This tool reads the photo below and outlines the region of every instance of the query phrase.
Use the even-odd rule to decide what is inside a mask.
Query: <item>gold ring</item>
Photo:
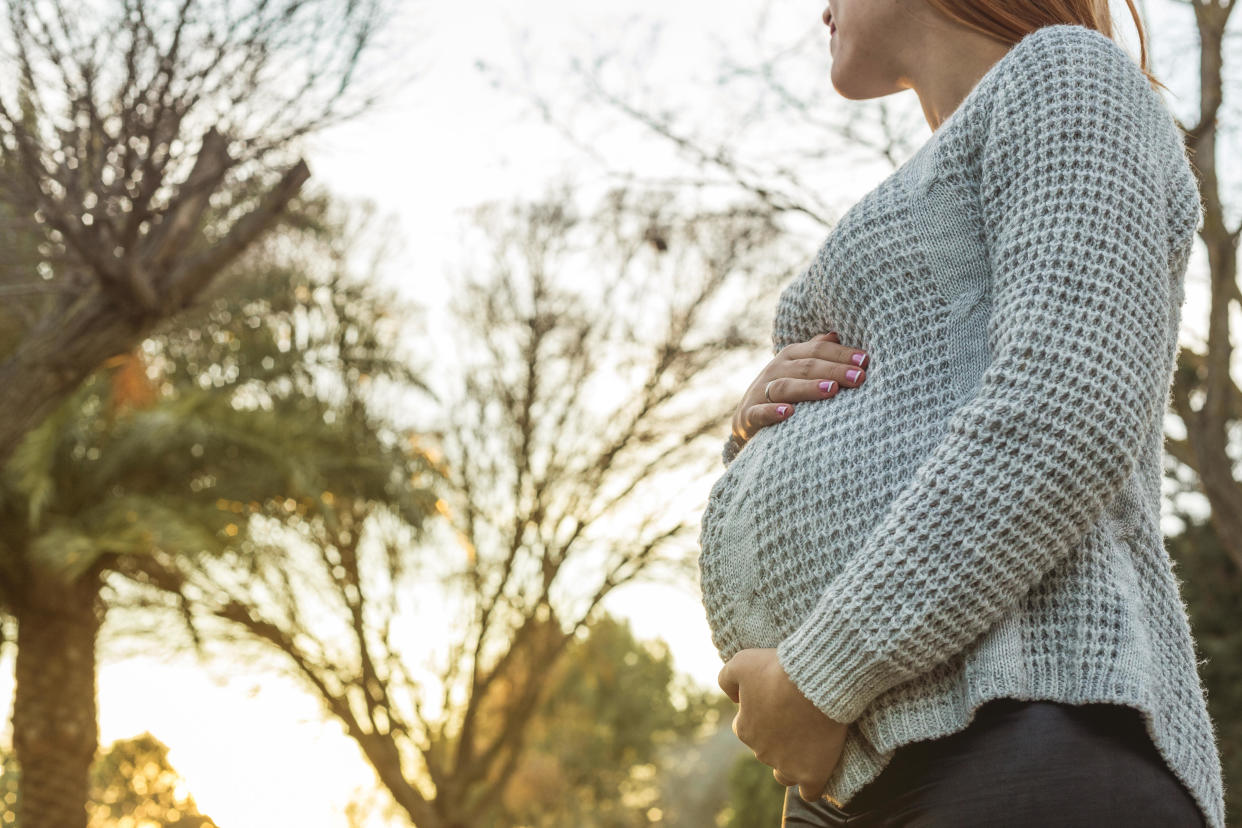
[[[770,388],[773,383],[778,380],[772,380],[767,383],[765,387],[765,398],[769,403],[774,402],[770,397]]]

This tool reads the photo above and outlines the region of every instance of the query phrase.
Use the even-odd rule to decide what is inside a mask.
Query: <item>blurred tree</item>
[[[16,243],[0,268],[1,321],[7,325],[0,337],[0,468],[29,437],[18,469],[5,469],[9,519],[0,564],[0,605],[17,618],[19,689],[14,709],[15,749],[21,763],[28,828],[83,826],[88,766],[94,751],[93,639],[98,625],[97,590],[103,559],[93,559],[91,533],[110,533],[108,543],[131,548],[174,539],[144,539],[117,523],[118,514],[166,521],[165,531],[196,522],[173,523],[159,495],[107,516],[83,489],[66,499],[82,512],[46,534],[40,521],[57,513],[52,470],[60,462],[61,485],[73,479],[73,451],[95,452],[79,415],[102,420],[112,413],[97,411],[110,375],[135,375],[134,350],[158,325],[194,304],[225,268],[275,225],[310,174],[295,152],[301,135],[367,107],[372,97],[353,83],[380,16],[379,0],[261,0],[245,7],[192,0],[109,0],[100,4],[5,0],[5,51],[14,64],[14,81],[0,95],[0,236]],[[90,390],[80,387],[92,375],[98,376]],[[31,434],[51,417],[55,424]]]
[[[1201,659],[1201,673],[1208,690],[1208,707],[1216,726],[1226,781],[1226,813],[1234,816],[1226,821],[1234,826],[1242,813],[1242,790],[1237,782],[1242,779],[1242,626],[1242,574],[1236,569],[1210,523],[1182,514],[1185,531],[1168,539],[1168,548],[1176,563],[1176,571],[1196,632],[1196,649]]]
[[[20,770],[15,755],[9,750],[0,750],[0,828],[18,828],[18,813],[20,809]]]
[[[215,557],[237,578],[247,578],[249,550],[236,543],[250,516],[335,515],[334,496],[382,504],[403,532],[419,526],[434,506],[425,478],[432,472],[424,456],[369,413],[353,390],[368,381],[402,390],[418,383],[404,360],[393,357],[395,329],[381,320],[398,304],[374,286],[346,277],[347,253],[326,215],[308,213],[307,229],[255,245],[232,269],[226,290],[95,373],[24,439],[0,476],[0,561],[21,588],[0,593],[3,610],[16,618],[19,629],[13,726],[26,828],[85,826],[86,774],[97,746],[95,683],[96,640],[105,610],[126,601],[109,572],[147,583],[167,578],[178,557]]]
[[[216,823],[199,811],[193,799],[185,790],[185,782],[167,761],[168,748],[147,732],[133,739],[117,740],[95,760],[91,770],[91,780],[89,828],[217,828]],[[6,751],[0,754],[0,828],[20,828],[18,800],[20,772],[15,755]]]
[[[112,532],[109,542],[133,547],[142,541],[116,522],[115,514],[164,519],[159,495],[108,517],[99,502],[66,498],[82,510],[47,535],[39,521],[56,513],[51,470],[60,461],[61,482],[73,476],[71,451],[104,451],[99,445],[60,439],[82,412],[97,420],[107,376],[67,401],[94,371],[125,373],[135,347],[161,323],[194,303],[228,265],[278,222],[310,173],[294,154],[301,135],[365,108],[372,98],[353,83],[380,16],[378,0],[338,3],[331,0],[266,0],[240,10],[233,5],[182,0],[112,0],[99,4],[6,0],[6,51],[13,57],[15,81],[0,98],[0,233],[15,244],[0,269],[1,321],[7,324],[0,338],[0,466],[4,466],[25,437],[31,438],[18,470],[5,470],[9,521],[0,562],[0,603],[18,619],[19,689],[14,711],[15,749],[22,764],[28,827],[84,825],[87,769],[95,749],[93,642],[98,623],[97,590],[103,557],[91,562],[87,532]],[[63,406],[56,425],[30,433]],[[69,570],[45,564],[49,557],[69,563]],[[77,545],[57,552],[58,541]],[[13,505],[13,491],[26,503]]]
[[[1242,420],[1242,392],[1231,372],[1233,350],[1230,307],[1242,301],[1238,283],[1239,239],[1242,235],[1242,220],[1235,219],[1231,228],[1227,213],[1232,207],[1225,201],[1229,185],[1221,175],[1224,170],[1217,160],[1227,155],[1237,156],[1238,146],[1227,152],[1226,139],[1238,136],[1237,124],[1229,124],[1226,95],[1236,94],[1225,86],[1225,58],[1242,56],[1239,49],[1226,50],[1226,44],[1238,34],[1226,31],[1236,3],[1213,0],[1178,0],[1192,10],[1198,33],[1197,113],[1192,121],[1182,124],[1206,213],[1199,234],[1206,250],[1210,290],[1207,339],[1200,350],[1187,343],[1181,347],[1173,389],[1173,406],[1184,428],[1184,434],[1167,438],[1166,450],[1198,478],[1201,491],[1211,504],[1211,518],[1217,537],[1237,573],[1242,574],[1242,484],[1229,440]]]
[[[95,763],[92,769],[92,789],[89,828],[123,828],[127,826],[148,826],[152,828],[218,828],[212,820],[199,812],[192,798],[185,791],[185,783],[168,762],[168,747],[147,733],[131,739],[116,741]]]
[[[576,638],[546,679],[550,687],[541,710],[533,717],[529,745],[511,773],[503,795],[503,806],[493,825],[538,828],[624,828],[657,824],[668,825],[666,797],[679,795],[660,785],[667,745],[696,744],[718,727],[721,693],[686,687],[679,693],[681,706],[674,704],[675,672],[666,644],[636,641],[627,622],[603,615]],[[715,718],[705,715],[712,708],[718,709]]]
[[[746,756],[753,758],[753,754],[733,733],[731,724],[738,708],[714,685],[701,691],[702,704],[686,706],[685,716],[694,716],[704,735],[694,740],[683,740],[662,746],[656,764],[659,769],[661,824],[670,828],[697,828],[701,826],[720,826],[731,798],[729,769],[739,757]]]
[[[360,60],[374,39],[383,0],[264,0],[246,6],[190,0],[123,0],[67,5],[61,0],[5,0],[7,39],[14,61],[15,81],[0,98],[0,194],[13,230],[35,240],[37,258],[23,257],[0,269],[0,294],[29,300],[20,341],[0,359],[0,385],[9,390],[0,406],[0,466],[23,436],[106,359],[132,350],[161,321],[188,307],[226,266],[277,221],[310,173],[295,155],[300,136],[361,111],[373,98],[356,84]]]
[[[727,427],[733,405],[717,390],[756,321],[748,312],[719,316],[727,292],[730,305],[771,289],[752,274],[771,259],[770,234],[753,216],[728,210],[683,224],[670,197],[615,190],[596,211],[580,210],[563,191],[532,203],[482,208],[468,250],[480,259],[463,265],[475,276],[458,290],[447,337],[423,345],[440,366],[435,404],[406,404],[435,421],[415,428],[437,459],[443,536],[422,555],[428,570],[419,584],[363,497],[336,497],[336,522],[312,508],[276,525],[253,522],[244,543],[256,546],[245,581],[229,577],[210,559],[182,568],[179,601],[204,619],[222,619],[274,651],[342,723],[397,804],[419,828],[475,828],[498,820],[508,782],[525,754],[555,666],[613,589],[666,568],[681,582],[695,571],[698,493],[678,504],[685,476],[720,464],[718,434]],[[446,641],[447,653],[427,652]]]
[[[777,783],[772,773],[772,768],[762,763],[752,754],[738,755],[729,769],[729,803],[717,824],[725,828],[772,828],[781,824],[786,788]]]
[[[825,70],[830,60],[827,32],[819,18],[822,11],[793,0],[768,0],[721,12],[729,17],[707,28],[720,51],[696,62],[695,73],[679,84],[669,84],[663,59],[685,55],[685,44],[669,39],[663,18],[635,13],[618,20],[614,37],[590,40],[590,53],[573,49],[539,53],[540,43],[534,36],[521,42],[523,73],[492,59],[478,60],[476,68],[493,86],[529,103],[531,111],[622,186],[711,194],[709,203],[731,202],[745,204],[767,219],[780,221],[788,234],[800,223],[812,236],[806,243],[815,243],[836,221],[849,180],[842,181],[841,171],[855,173],[864,164],[895,167],[917,150],[926,121],[921,111],[892,96],[854,103],[835,112],[823,101],[831,88]],[[647,157],[661,147],[672,151],[685,163],[669,172],[625,151],[637,146]],[[535,69],[547,67],[546,84]]]

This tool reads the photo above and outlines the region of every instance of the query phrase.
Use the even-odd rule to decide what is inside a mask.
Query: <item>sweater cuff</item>
[[[858,630],[850,628],[838,614],[824,615],[816,608],[804,622],[777,645],[777,659],[793,683],[803,695],[828,717],[842,724],[849,724],[856,720],[876,697],[907,678],[882,654],[867,646],[859,646]],[[818,607],[833,606],[830,596],[825,595]]]

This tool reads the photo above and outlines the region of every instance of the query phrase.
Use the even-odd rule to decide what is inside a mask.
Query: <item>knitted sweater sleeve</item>
[[[1082,540],[1129,475],[1152,428],[1162,428],[1171,372],[1165,352],[1171,317],[1170,246],[1165,187],[1174,160],[1145,77],[1125,52],[1092,29],[1078,37],[1027,43],[997,88],[981,156],[981,206],[993,277],[988,339],[992,358],[976,387],[948,421],[946,431],[843,569],[825,587],[811,612],[777,647],[778,660],[799,690],[834,721],[853,722],[878,695],[929,670],[960,652],[990,628]]]

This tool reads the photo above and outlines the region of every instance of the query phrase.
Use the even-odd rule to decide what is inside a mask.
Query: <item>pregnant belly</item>
[[[931,415],[944,400],[924,400],[928,405],[911,405],[910,397],[888,396],[882,383],[845,390],[834,398],[798,403],[792,417],[757,432],[713,487],[703,521],[701,565],[706,603],[712,603],[723,623],[726,607],[737,604],[736,594],[707,595],[708,589],[739,589],[721,573],[750,571],[741,563],[747,554],[754,558],[749,601],[760,606],[774,628],[773,635],[783,638],[807,615],[825,585],[865,543],[868,535],[942,434],[945,418]]]

